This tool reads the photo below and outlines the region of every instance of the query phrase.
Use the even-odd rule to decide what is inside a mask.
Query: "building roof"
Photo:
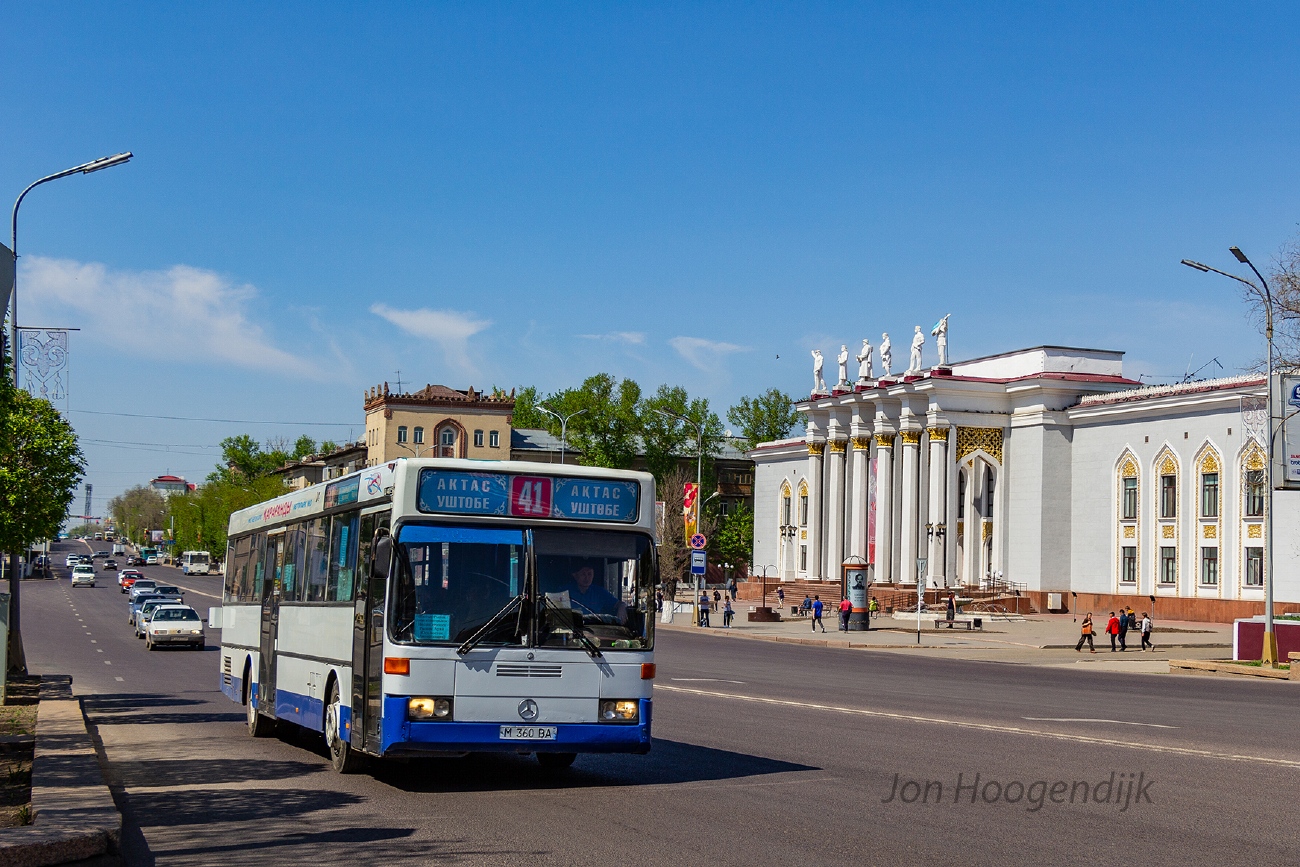
[[[1241,388],[1262,387],[1265,383],[1265,376],[1261,374],[1247,374],[1235,376],[1167,385],[1153,385],[1085,397],[1076,405],[1081,407],[1123,403],[1174,396],[1190,395]]]
[[[186,480],[182,477],[171,475],[162,475],[151,480],[151,484],[158,483],[174,483],[187,484]]]
[[[496,389],[486,395],[471,387],[463,391],[438,384],[428,384],[423,388],[413,392],[399,393],[391,391],[387,382],[364,391],[363,409],[367,412],[385,405],[393,405],[467,408],[511,411],[514,405],[514,392],[506,393]]]

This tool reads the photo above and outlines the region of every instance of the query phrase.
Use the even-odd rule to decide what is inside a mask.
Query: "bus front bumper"
[[[521,753],[544,752],[577,753],[648,753],[651,745],[651,699],[640,699],[640,722],[634,724],[570,723],[554,724],[556,735],[554,740],[503,740],[500,736],[502,726],[515,726],[518,722],[439,722],[406,720],[407,698],[403,696],[385,696],[382,729],[382,751],[384,755],[411,754],[426,752],[502,752]]]

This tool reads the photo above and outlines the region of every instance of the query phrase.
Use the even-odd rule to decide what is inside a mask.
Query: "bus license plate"
[[[504,725],[500,727],[499,738],[503,740],[557,740],[557,726],[514,726]]]

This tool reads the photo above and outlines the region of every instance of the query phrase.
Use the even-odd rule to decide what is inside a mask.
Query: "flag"
[[[687,541],[698,532],[698,485],[694,483],[685,483],[683,491],[684,537]]]

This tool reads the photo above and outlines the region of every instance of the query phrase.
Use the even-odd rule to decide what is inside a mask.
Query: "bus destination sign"
[[[640,489],[638,482],[625,480],[499,474],[426,469],[420,475],[417,505],[421,512],[490,516],[632,523],[637,519]]]

